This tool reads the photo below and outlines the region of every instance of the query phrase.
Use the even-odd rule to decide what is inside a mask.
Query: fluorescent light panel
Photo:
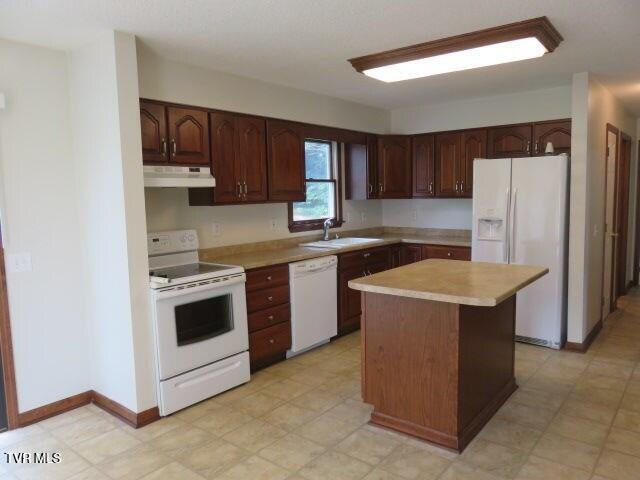
[[[454,52],[365,70],[362,73],[373,78],[386,82],[393,82],[442,74],[451,72],[460,71],[540,57],[547,53],[547,49],[536,37],[528,37]]]

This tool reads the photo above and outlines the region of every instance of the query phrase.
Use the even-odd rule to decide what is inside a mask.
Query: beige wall
[[[325,96],[205,69],[181,64],[160,58],[139,43],[138,54],[139,88],[142,97],[267,116],[370,132],[384,133],[388,130],[389,112]],[[272,204],[206,207],[188,207],[186,189],[145,189],[148,231],[196,227],[203,247],[209,247],[276,239],[290,235],[287,225],[287,204]],[[336,231],[382,225],[380,201],[345,201],[343,205],[346,224]],[[213,221],[221,225],[221,236],[214,236],[212,231]],[[276,220],[276,228],[271,230],[271,219]]]
[[[64,52],[0,40],[0,91],[6,95],[6,110],[0,110],[0,182],[3,192],[2,225],[8,261],[12,254],[31,254],[32,271],[16,273],[8,272],[7,279],[19,411],[23,412],[90,389],[87,334],[83,305],[83,262],[76,178],[72,150],[66,60]]]
[[[570,229],[569,288],[569,310],[568,341],[581,342],[601,318],[604,232],[605,183],[606,124],[610,123],[631,136],[634,144],[632,156],[636,157],[637,134],[636,130],[637,120],[591,73],[574,74],[573,93],[573,118]],[[629,231],[629,245],[633,246],[633,221]],[[635,198],[635,183],[631,184],[630,198]],[[628,278],[633,272],[627,271]]]

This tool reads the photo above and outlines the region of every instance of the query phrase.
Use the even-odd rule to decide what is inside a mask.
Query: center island
[[[516,292],[548,273],[548,269],[539,267],[450,260],[431,259],[349,281],[349,287],[362,292],[361,340],[362,344],[362,395],[364,401],[374,406],[371,423],[408,434],[453,450],[461,452],[507,399],[517,388],[514,372]]]

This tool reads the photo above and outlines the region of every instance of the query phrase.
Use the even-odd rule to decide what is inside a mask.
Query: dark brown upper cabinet
[[[412,195],[412,170],[410,137],[402,135],[387,135],[378,137],[378,176],[379,198],[410,198]]]
[[[478,129],[476,130],[469,130],[461,132],[461,156],[458,174],[459,182],[458,196],[472,198],[473,180],[473,163],[475,158],[486,158],[487,134],[486,129]]]
[[[436,155],[435,170],[436,174],[435,191],[435,197],[457,197],[468,198],[472,197],[473,175],[473,162],[475,158],[484,158],[486,155],[487,133],[485,129],[475,129],[436,135],[436,144],[435,149]]]
[[[436,174],[435,181],[435,195],[438,197],[452,197],[457,196],[459,162],[461,155],[461,149],[460,134],[456,133],[436,134],[435,147],[435,170]]]
[[[206,205],[229,204],[249,202],[263,202],[268,200],[267,189],[267,175],[266,152],[265,119],[217,112],[210,114],[211,134],[212,164],[213,174],[216,179],[216,187],[212,189],[189,189],[189,205]]]
[[[155,103],[140,101],[140,116],[142,143],[142,149],[143,163],[156,164],[166,163],[169,159],[168,154],[167,122],[165,106]]]
[[[533,129],[531,124],[515,125],[488,128],[488,153],[489,158],[510,158],[530,156],[532,151],[532,141]]]
[[[534,123],[533,128],[533,156],[544,155],[546,146],[549,141],[554,145],[554,154],[570,153],[571,147],[571,119],[567,120],[540,122]]]
[[[169,132],[169,162],[178,164],[189,165],[209,165],[211,161],[209,146],[209,139],[208,116],[206,111],[186,108],[168,106],[167,113]]]
[[[378,139],[377,135],[366,135],[366,144],[348,143],[345,146],[345,198],[348,200],[357,200],[374,199],[379,198],[378,165]]]
[[[433,197],[435,193],[435,136],[430,134],[418,135],[412,137],[413,184],[413,197],[424,198]]]
[[[367,199],[375,199],[379,198],[378,166],[378,135],[367,135],[367,179],[366,177],[367,195]]]
[[[209,148],[209,132],[208,115],[205,110],[167,106],[157,102],[140,100],[140,114],[142,143],[143,163],[150,164],[209,165],[211,160]]]
[[[269,200],[274,201],[305,201],[305,169],[304,136],[303,125],[291,122],[267,119],[268,181]]]

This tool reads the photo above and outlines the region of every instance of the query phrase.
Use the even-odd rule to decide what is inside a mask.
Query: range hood
[[[198,188],[211,187],[215,187],[215,179],[212,175],[209,167],[155,166],[143,166],[144,184],[145,187],[193,187]]]

